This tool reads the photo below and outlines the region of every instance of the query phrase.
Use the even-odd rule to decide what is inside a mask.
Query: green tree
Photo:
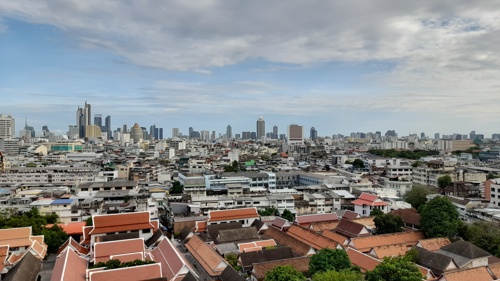
[[[360,169],[364,168],[364,162],[360,159],[355,159],[352,163],[352,164],[354,168],[358,168]]]
[[[289,221],[289,222],[293,222],[295,219],[294,215],[287,209],[285,209],[282,214],[281,217]]]
[[[365,276],[366,281],[398,281],[402,280],[409,281],[422,281],[423,277],[422,274],[417,266],[405,256],[401,256],[397,257],[386,257],[380,264],[375,267],[373,271],[366,271]]]
[[[228,165],[224,166],[224,171],[227,172],[235,172],[235,173],[239,171],[240,169],[239,170],[239,165],[238,161],[234,160],[231,165]]]
[[[448,198],[441,196],[437,196],[423,206],[421,207],[420,211],[421,221],[420,219],[421,228],[427,238],[442,237],[447,237],[452,238],[457,236],[461,222],[459,218],[459,214],[456,208]]]
[[[273,206],[269,207],[265,207],[264,209],[258,211],[259,215],[262,216],[278,216],[279,214],[278,210]]]
[[[491,179],[498,178],[498,175],[494,174],[490,172],[490,174],[489,172],[486,178],[487,180]]]
[[[417,209],[417,210],[423,205],[424,205],[427,200],[426,196],[430,194],[435,193],[435,189],[431,188],[421,185],[414,185],[411,190],[410,190],[405,194],[404,198],[406,202],[411,204],[413,208]]]
[[[401,217],[396,215],[390,214],[384,214],[377,216],[374,218],[374,222],[377,229],[377,234],[381,234],[392,233],[401,232],[403,231],[404,223]]]
[[[373,209],[370,213],[370,216],[377,216],[384,215],[383,211],[378,208]]]
[[[489,222],[482,221],[480,222],[475,222],[467,226],[463,238],[484,250],[500,258],[500,228],[494,224]]]
[[[364,279],[363,278],[360,272],[355,271],[351,270],[343,270],[339,271],[329,270],[328,271],[316,273],[312,278],[312,281],[361,281]]]
[[[92,226],[93,224],[92,216],[90,216],[86,219],[85,223],[86,221],[86,226]]]
[[[65,233],[63,229],[56,224],[54,224],[51,228],[47,228],[43,229],[41,234],[44,235],[44,241],[46,245],[47,243],[47,252],[50,253],[57,253],[60,246],[68,239],[68,235]]]
[[[267,272],[265,277],[265,281],[304,281],[307,279],[306,278],[303,274],[293,267],[289,265],[284,265],[286,266],[279,266]]]
[[[438,186],[441,188],[445,188],[452,185],[452,180],[450,176],[449,175],[445,175],[438,178]]]
[[[352,265],[347,254],[344,250],[335,249],[323,248],[316,254],[311,257],[309,264],[309,274],[313,275],[320,272],[324,272],[329,270],[333,270],[338,271],[346,269],[351,269]]]
[[[171,188],[170,189],[170,194],[182,194],[183,192],[184,186],[178,181],[174,181]]]
[[[238,263],[238,255],[235,253],[230,253],[225,255],[225,258],[232,267],[237,271],[241,271],[242,269],[242,268]]]

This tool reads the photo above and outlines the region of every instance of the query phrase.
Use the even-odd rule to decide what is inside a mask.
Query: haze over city
[[[308,129],[313,125],[320,135],[358,131],[383,131],[393,129],[400,133],[467,133],[473,130],[487,135],[498,132],[496,113],[500,72],[498,52],[500,23],[500,1],[468,1],[396,3],[392,1],[360,1],[351,3],[340,1],[294,1],[280,2],[258,1],[145,1],[137,2],[113,1],[0,1],[0,113],[11,114],[20,121],[27,118],[30,125],[38,129],[47,124],[54,131],[65,133],[69,124],[74,124],[76,108],[87,100],[93,107],[93,113],[113,116],[113,129],[124,124],[156,125],[167,130],[178,126],[185,133],[188,127],[224,132],[230,123],[235,133],[253,129],[258,116],[265,116],[268,131],[277,124],[283,133],[287,125],[297,123]]]

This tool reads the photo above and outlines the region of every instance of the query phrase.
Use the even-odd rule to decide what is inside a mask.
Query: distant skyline
[[[402,135],[425,132],[428,136],[458,133],[467,134],[473,130],[488,137],[493,133],[500,133],[500,119],[496,109],[500,106],[500,58],[496,47],[500,45],[500,1],[458,1],[445,2],[428,1],[406,2],[361,0],[356,2],[334,1],[261,1],[131,1],[14,1],[0,0],[0,112],[16,117],[16,135],[25,117],[38,133],[43,125],[48,125],[50,130],[65,133],[75,122],[76,109],[86,101],[92,105],[92,113],[112,116],[112,129],[136,123],[148,128],[154,124],[169,133],[174,126],[186,135],[188,127],[225,133],[227,125],[231,124],[233,135],[246,131],[255,131],[255,122],[262,115],[266,122],[266,134],[277,124],[281,135],[291,123],[302,125],[307,133],[314,125],[319,136],[393,130]]]

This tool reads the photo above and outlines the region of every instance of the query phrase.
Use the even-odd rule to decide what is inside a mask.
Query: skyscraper
[[[310,132],[310,137],[313,141],[316,140],[317,136],[317,129],[316,131],[315,127],[311,127]]]
[[[298,143],[302,144],[303,142],[303,126],[301,126],[296,124],[292,124],[288,126],[288,143]]]
[[[15,136],[15,119],[10,115],[0,114],[0,139],[10,139]]]
[[[265,138],[265,122],[262,116],[257,120],[256,125],[256,138],[257,140],[261,140],[264,136]]]
[[[178,137],[179,135],[179,128],[172,128],[172,138]]]
[[[78,107],[76,114],[76,124],[78,128],[79,132],[79,137],[81,138],[85,137],[85,128],[87,125],[91,125],[91,105],[87,103],[87,100],[83,108]]]
[[[105,119],[105,127],[106,125],[108,139],[112,139],[113,138],[112,134],[111,125],[111,116],[108,115]]]
[[[276,125],[273,126],[272,139],[278,139],[278,134],[279,136],[278,131],[278,126]]]
[[[95,114],[94,117],[94,125],[96,125],[100,127],[101,129],[102,125],[102,114]]]
[[[228,125],[227,128],[226,133],[226,137],[229,139],[233,138],[232,137],[232,129],[231,125]]]

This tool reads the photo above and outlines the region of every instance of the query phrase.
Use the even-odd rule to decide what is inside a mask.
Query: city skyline
[[[496,116],[500,62],[496,49],[500,27],[500,3],[493,1],[436,3],[432,1],[394,4],[390,1],[367,1],[338,4],[331,1],[317,1],[315,5],[299,2],[282,3],[257,1],[238,3],[219,1],[192,4],[181,2],[141,2],[135,3],[90,1],[61,3],[47,0],[32,3],[5,1],[0,3],[0,39],[2,43],[0,78],[0,113],[13,115],[18,120],[26,119],[38,131],[44,125],[63,135],[74,121],[75,107],[88,99],[93,112],[111,116],[113,131],[122,124],[148,126],[154,124],[167,130],[177,127],[185,134],[188,127],[224,133],[229,123],[234,134],[254,129],[257,118],[262,115],[267,122],[266,134],[274,124],[284,133],[288,125],[296,123],[308,130],[314,126],[320,136],[342,133],[395,130],[401,135],[425,132],[429,137],[438,132],[443,134],[479,132],[488,136],[500,130]]]

